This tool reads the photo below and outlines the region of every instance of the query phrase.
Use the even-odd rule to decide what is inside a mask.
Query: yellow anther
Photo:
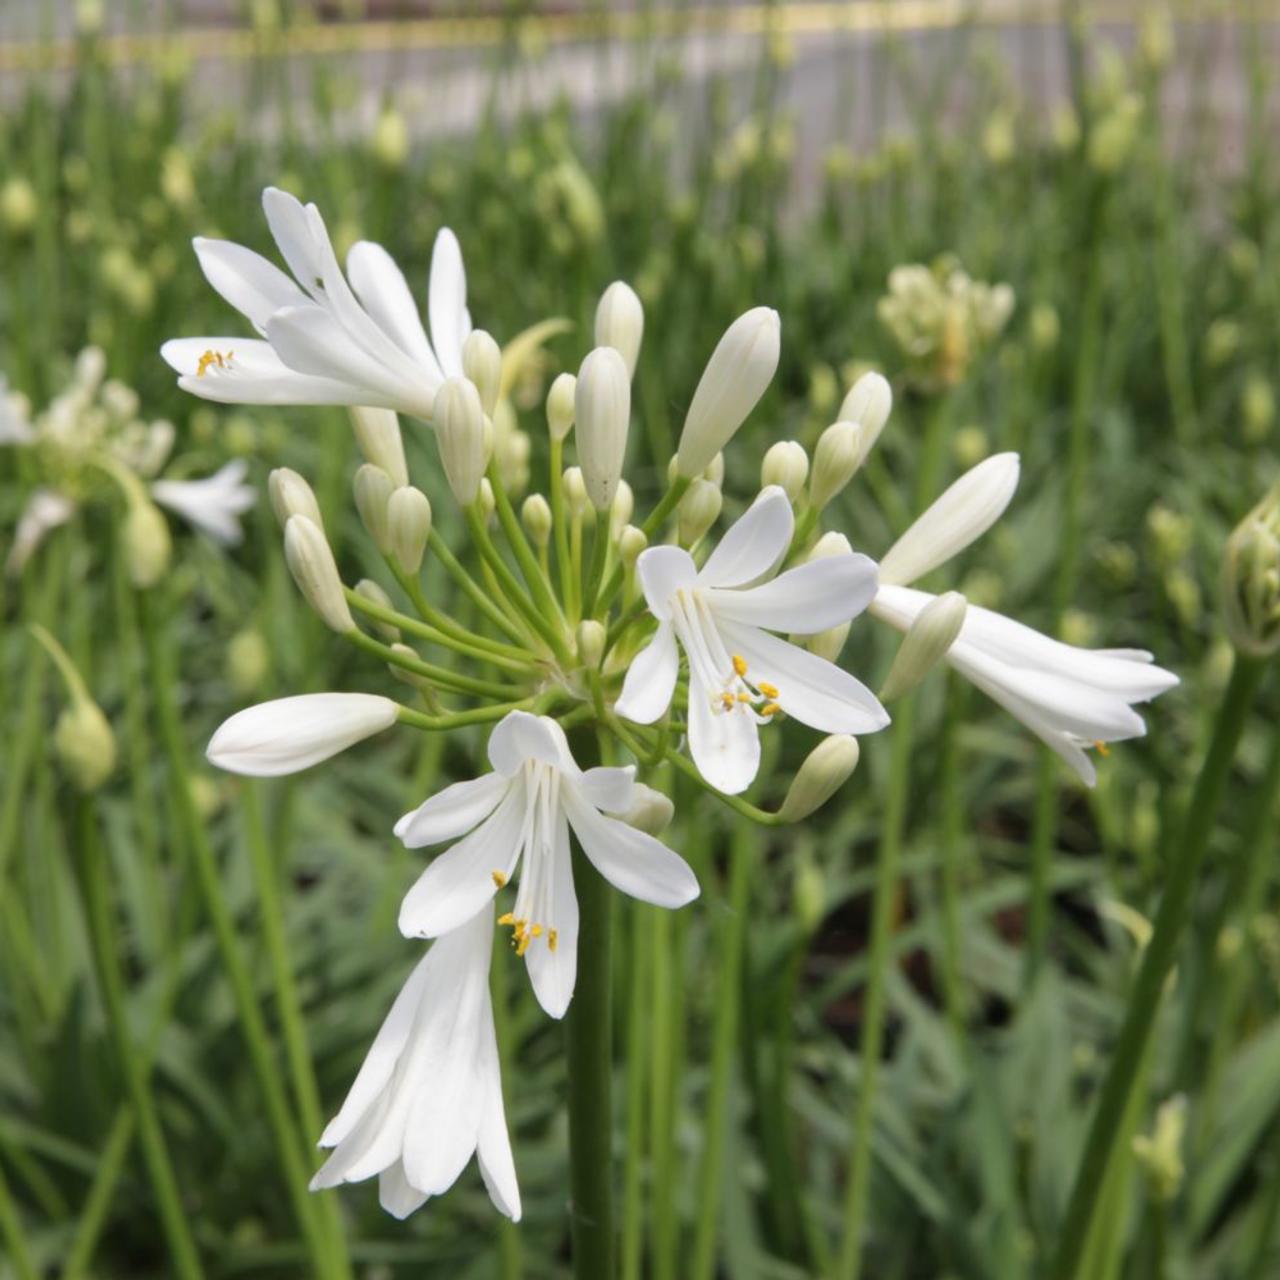
[[[532,926],[531,933],[532,937],[536,938],[541,936],[543,932],[543,926],[539,924],[535,924]]]
[[[721,703],[724,710],[732,710],[735,704],[735,700],[734,695],[728,692],[720,694]]]
[[[761,694],[766,698],[772,700],[776,700],[779,696],[779,691],[776,686],[768,682],[760,681],[757,686]]]
[[[555,928],[548,930],[548,947],[551,952],[555,952],[558,944],[558,932]]]
[[[220,369],[226,368],[235,352],[229,350],[225,355],[214,350],[207,350],[199,357],[196,377],[203,377],[211,366],[215,366]]]
[[[527,933],[521,933],[518,937],[516,948],[516,952],[517,956],[524,956],[531,941],[531,935]]]
[[[492,870],[491,875],[493,880],[498,889],[504,888],[508,881],[507,875],[499,870]]]
[[[1107,743],[1101,740],[1095,740],[1093,744],[1101,756],[1105,758],[1110,756],[1111,752]]]
[[[736,696],[737,703],[749,703],[753,700],[752,695],[744,691],[740,691]]]
[[[764,704],[760,709],[760,714],[766,717],[771,717],[780,713],[782,709],[776,702],[770,701]]]
[[[499,917],[498,921],[498,925],[503,927],[514,926],[516,923],[513,913],[509,912]]]
[[[732,656],[732,663],[735,674],[740,678],[745,677],[748,669],[747,663],[743,657],[736,654]]]

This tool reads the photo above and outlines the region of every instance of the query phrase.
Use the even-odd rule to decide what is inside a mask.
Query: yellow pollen
[[[504,888],[508,881],[506,874],[499,870],[492,870],[491,875],[493,880],[498,889]]]
[[[1107,743],[1101,740],[1095,740],[1093,744],[1103,758],[1110,757],[1111,751]]]
[[[534,938],[540,937],[543,932],[543,926],[539,924],[533,924],[531,931],[531,936]]]
[[[745,659],[741,656],[736,654],[732,656],[732,663],[735,674],[739,677],[745,677],[748,667]]]
[[[516,925],[515,917],[512,912],[508,912],[499,917],[498,922],[499,926],[507,927]]]
[[[771,717],[780,713],[782,709],[776,702],[770,701],[764,704],[760,709],[760,714],[766,717]]]
[[[551,952],[556,952],[558,944],[558,932],[555,928],[548,930],[548,947]]]
[[[776,700],[779,696],[779,691],[777,687],[769,682],[761,681],[757,686],[761,694],[766,698],[772,700]]]
[[[741,691],[736,695],[737,703],[750,703],[752,700],[752,695],[744,691]]]
[[[728,692],[725,692],[720,695],[721,704],[725,710],[731,710],[735,704],[735,700],[734,695]]]
[[[220,369],[226,368],[234,355],[234,351],[229,351],[224,354],[213,350],[207,350],[199,357],[196,377],[203,377],[211,366],[215,366]]]

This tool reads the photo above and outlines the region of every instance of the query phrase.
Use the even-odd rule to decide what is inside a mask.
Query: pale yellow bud
[[[1154,1128],[1150,1135],[1138,1134],[1132,1140],[1132,1149],[1137,1162],[1144,1173],[1154,1196],[1167,1204],[1176,1199],[1182,1187],[1185,1171],[1181,1151],[1186,1129],[1186,1098],[1182,1095],[1177,1095],[1162,1104],[1157,1111]]]
[[[491,432],[487,432],[484,411],[477,388],[470,380],[462,377],[450,377],[441,387],[434,402],[433,417],[442,462],[451,490],[459,504],[465,507],[476,501],[488,461]]]
[[[782,488],[790,501],[794,502],[802,492],[809,473],[809,458],[802,445],[795,441],[779,441],[770,447],[764,457],[761,468],[761,488],[777,486]]]
[[[388,503],[393,491],[392,479],[381,468],[371,464],[364,464],[357,470],[353,485],[355,504],[361,520],[380,553],[384,555],[389,553],[391,545],[388,523]]]
[[[554,440],[564,440],[575,425],[576,378],[570,373],[560,373],[553,382],[547,396],[546,412],[550,437]]]
[[[635,291],[625,282],[615,281],[604,292],[597,307],[595,318],[594,334],[596,345],[614,348],[620,353],[625,363],[628,378],[633,378],[643,336],[644,322],[643,306]]]
[[[552,512],[547,499],[540,494],[533,494],[526,498],[521,509],[521,520],[526,533],[536,548],[542,549],[549,545],[553,524]]]
[[[831,425],[820,436],[815,450],[810,483],[810,500],[820,511],[848,485],[861,464],[863,456],[863,428],[854,422],[842,421]]]
[[[965,597],[958,592],[948,592],[930,601],[921,611],[905,634],[880,694],[881,702],[889,702],[915,689],[945,656],[961,632],[967,608]]]
[[[628,524],[634,511],[635,504],[633,491],[627,480],[620,480],[610,510],[610,528],[614,538],[621,528]]]
[[[796,870],[792,896],[793,912],[804,934],[809,936],[818,928],[825,916],[827,907],[827,889],[826,878],[821,867],[806,851],[796,861]]]
[[[407,158],[410,142],[406,120],[395,108],[388,104],[380,112],[370,140],[370,149],[374,157],[385,169],[396,170],[402,168]]]
[[[725,472],[725,465],[723,452],[719,452],[712,459],[702,474],[702,478],[707,480],[722,489]]]
[[[565,500],[571,514],[579,517],[589,506],[586,486],[581,469],[577,467],[569,467],[563,472],[562,484]]]
[[[386,591],[377,582],[366,578],[359,581],[354,589],[356,594],[378,607],[392,612],[396,612],[394,603]],[[376,620],[370,618],[371,625],[390,643],[398,642],[401,637],[400,629],[393,624]]]
[[[648,538],[641,529],[633,525],[627,525],[620,531],[617,541],[619,557],[628,569],[632,568],[641,553],[648,545]]]
[[[296,584],[306,600],[329,627],[340,634],[346,634],[355,628],[332,551],[320,527],[305,516],[295,514],[286,521],[284,543],[286,561]]]
[[[659,836],[669,825],[674,815],[674,804],[666,795],[642,783],[635,783],[633,805],[620,819],[626,824],[655,837]]]
[[[162,578],[169,566],[171,555],[171,540],[166,520],[157,507],[148,500],[137,500],[130,504],[125,523],[125,545],[130,578],[136,588],[145,589],[152,587]]]
[[[578,625],[576,636],[577,650],[580,662],[589,669],[598,668],[603,656],[607,633],[603,623],[589,618]]]
[[[825,804],[855,771],[861,753],[857,739],[850,735],[838,734],[825,738],[808,756],[793,780],[778,814],[783,822],[794,823],[805,819]]]
[[[105,783],[114,770],[117,754],[114,734],[108,721],[99,707],[87,697],[74,699],[60,714],[55,727],[54,744],[61,761],[79,790],[87,792],[96,790]]]
[[[306,480],[297,472],[288,468],[276,468],[268,476],[268,493],[273,512],[282,529],[293,515],[304,516],[319,528],[323,530],[323,522],[314,492]]]
[[[350,412],[358,448],[366,461],[381,468],[390,476],[394,486],[399,487],[408,483],[408,474],[401,432],[395,411],[383,408],[353,407]]]
[[[481,329],[475,329],[468,336],[463,345],[462,356],[464,374],[476,386],[485,413],[492,416],[498,403],[502,369],[502,355],[498,344],[489,333]]]
[[[703,479],[696,479],[680,502],[678,509],[678,538],[681,545],[691,547],[705,535],[719,517],[723,500],[721,491],[713,482]]]
[[[1227,541],[1222,574],[1222,597],[1227,635],[1238,652],[1256,658],[1268,657],[1280,650],[1280,485],[1276,485],[1239,525]]]
[[[413,486],[404,486],[391,494],[387,504],[387,517],[390,552],[404,573],[415,576],[420,569],[432,528],[432,508],[426,495]]]
[[[415,688],[426,691],[434,688],[429,680],[397,663],[388,663],[388,671],[395,678]],[[392,652],[402,659],[412,662],[421,662],[420,655],[408,645],[402,642],[397,642],[390,645]]]
[[[489,520],[496,508],[496,499],[490,480],[486,477],[481,480],[477,499],[482,517],[485,521]]]
[[[270,652],[265,639],[258,629],[251,627],[238,632],[228,644],[226,663],[228,680],[236,694],[243,698],[253,694],[261,685],[270,670]]]

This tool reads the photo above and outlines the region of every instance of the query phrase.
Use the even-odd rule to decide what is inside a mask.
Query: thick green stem
[[[99,984],[125,1084],[138,1127],[138,1134],[175,1274],[185,1280],[200,1280],[203,1274],[157,1112],[148,1085],[144,1056],[132,1045],[127,1016],[124,984],[119,965],[119,949],[111,903],[106,855],[100,844],[93,802],[86,798],[79,801],[76,825],[87,917]]]
[[[82,1280],[86,1273],[105,1224],[111,1201],[124,1168],[127,1155],[135,1134],[135,1123],[132,1110],[126,1105],[122,1105],[100,1153],[92,1184],[78,1218],[74,1236],[61,1273],[61,1280]]]
[[[627,1080],[625,1157],[623,1187],[623,1212],[620,1273],[623,1280],[641,1280],[643,1260],[643,1225],[644,1203],[643,1187],[645,1096],[647,1080],[646,1066],[649,1046],[647,1031],[649,952],[648,908],[637,902],[628,905],[630,921],[627,1027]]]
[[[10,1264],[19,1280],[40,1280],[29,1249],[16,1206],[12,1198],[2,1166],[0,1166],[0,1236],[5,1242]]]
[[[1181,830],[1181,838],[1168,866],[1165,889],[1129,1000],[1120,1033],[1078,1167],[1050,1275],[1055,1280],[1075,1280],[1080,1254],[1099,1205],[1099,1192],[1159,1004],[1161,994],[1190,915],[1193,895],[1236,748],[1265,668],[1261,661],[1238,656]]]
[[[612,1063],[610,946],[612,901],[608,885],[577,848],[573,855],[573,872],[581,922],[578,943],[578,971],[574,997],[566,1018],[570,1163],[570,1210],[574,1276],[579,1280],[612,1280],[614,1273],[611,1072]]]
[[[836,1272],[837,1280],[857,1280],[861,1269],[863,1238],[869,1193],[875,1105],[886,1016],[887,988],[895,905],[898,891],[898,869],[909,797],[914,734],[915,694],[902,698],[895,717],[890,773],[879,847],[873,899],[868,981],[864,1001],[861,1030],[861,1063],[852,1137],[843,1233]]]
[[[593,537],[592,557],[582,600],[582,612],[584,618],[593,616],[600,587],[608,561],[611,529],[610,513],[606,510],[598,512]]]

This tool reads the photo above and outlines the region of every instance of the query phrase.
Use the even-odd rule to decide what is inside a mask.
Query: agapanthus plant
[[[355,505],[387,568],[383,581],[344,582],[309,484],[293,471],[273,472],[270,486],[290,569],[301,591],[327,626],[417,688],[413,703],[370,693],[332,692],[285,698],[233,714],[209,744],[210,760],[237,773],[270,776],[301,770],[396,725],[435,733],[488,724],[490,770],[424,800],[393,828],[407,849],[443,846],[404,897],[399,924],[406,937],[435,939],[399,996],[324,1144],[336,1148],[315,1186],[380,1176],[384,1206],[401,1216],[448,1188],[475,1152],[496,1207],[516,1218],[520,1203],[502,1104],[487,984],[492,921],[507,929],[545,1012],[568,1017],[574,1242],[579,1275],[607,1276],[611,1238],[607,1145],[597,1139],[608,1113],[608,946],[606,886],[662,907],[680,908],[698,896],[697,879],[678,853],[657,839],[672,814],[671,801],[639,779],[667,764],[726,801],[738,821],[801,822],[845,785],[858,760],[857,738],[890,725],[880,698],[837,661],[850,626],[864,611],[907,634],[884,693],[901,694],[945,657],[1090,778],[1085,748],[1142,732],[1132,707],[1173,683],[1144,653],[1074,650],[947,594],[935,598],[910,586],[991,526],[1014,494],[1018,459],[1004,454],[981,465],[942,496],[877,564],[820,519],[868,456],[891,412],[890,385],[877,373],[858,380],[810,459],[798,442],[778,442],[762,459],[760,492],[729,497],[742,514],[719,536],[725,448],[767,390],[779,360],[780,317],[765,306],[746,312],[723,335],[692,394],[665,492],[639,524],[624,471],[644,319],[638,296],[621,281],[608,287],[597,310],[594,349],[552,384],[546,405],[546,489],[513,508],[512,489],[529,467],[503,465],[498,442],[518,430],[505,391],[538,329],[506,346],[471,325],[461,253],[450,231],[438,235],[428,290],[429,339],[407,281],[383,248],[359,242],[340,269],[319,212],[274,189],[264,199],[271,230],[292,277],[241,245],[196,242],[207,277],[262,336],[175,339],[163,351],[185,389],[217,401],[349,405],[365,462],[354,478]],[[408,472],[398,413],[436,440],[440,465],[466,525],[466,538],[445,537]],[[822,734],[773,812],[744,798],[761,768],[761,738],[791,723]],[[427,598],[420,573],[431,555],[458,592],[453,603]],[[565,469],[565,444],[572,436],[577,464]]]

